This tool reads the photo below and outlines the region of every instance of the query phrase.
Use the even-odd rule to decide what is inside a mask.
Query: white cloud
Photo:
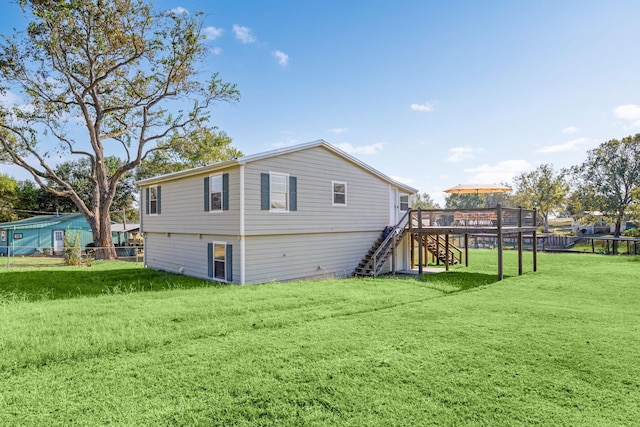
[[[475,149],[469,145],[462,147],[454,147],[449,149],[449,156],[447,159],[448,162],[458,162],[467,159],[471,159],[475,157],[475,153],[483,151],[479,149]]]
[[[256,39],[253,35],[250,28],[234,24],[233,29],[235,36],[241,43],[246,44],[252,43],[256,41]]]
[[[535,151],[541,153],[555,153],[573,151],[577,151],[583,149],[585,145],[589,143],[591,139],[582,137],[584,138],[579,138],[560,144],[555,145],[545,146]]]
[[[563,134],[574,134],[580,131],[580,128],[572,126],[568,126],[570,127],[563,128],[562,131]]]
[[[431,112],[435,110],[436,101],[432,101],[434,102],[429,102],[422,104],[411,104],[410,108],[415,111],[424,112]]]
[[[337,144],[337,147],[346,152],[350,154],[375,154],[383,149],[383,143],[375,143],[367,145],[355,147],[348,143],[343,143],[341,144]]]
[[[335,134],[340,134],[345,133],[349,130],[346,128],[332,128],[334,129],[330,129],[329,131]]]
[[[219,55],[222,54],[222,48],[218,47],[215,47],[210,49],[210,52],[215,55]]]
[[[183,14],[188,14],[189,12],[188,10],[182,7],[177,7],[170,10],[169,11],[170,14],[180,15]]]
[[[614,113],[615,117],[621,119],[631,121],[631,127],[640,127],[640,106],[633,104],[626,104],[618,106],[614,109]]]
[[[400,176],[392,175],[389,177],[396,181],[407,185],[413,185],[415,181],[413,178],[406,177]]]
[[[221,36],[224,31],[223,29],[214,27],[212,26],[207,26],[209,27],[205,27],[203,31],[207,40],[214,40],[219,37]]]
[[[469,174],[469,178],[468,182],[475,183],[496,183],[509,182],[516,176],[526,171],[531,169],[532,165],[527,160],[506,160],[494,165],[488,165],[486,164],[473,168],[463,170]]]
[[[277,50],[273,52],[272,51],[272,55],[277,58],[279,64],[283,66],[287,65],[289,60],[289,56],[285,53],[281,51]]]
[[[11,107],[16,105],[20,103],[21,99],[18,95],[8,90],[4,92],[0,92],[0,105],[7,107]]]

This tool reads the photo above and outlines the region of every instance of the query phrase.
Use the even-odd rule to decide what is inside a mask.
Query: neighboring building
[[[66,214],[38,216],[11,222],[0,223],[0,255],[5,256],[11,251],[10,255],[28,255],[38,253],[48,253],[61,254],[64,248],[63,243],[65,232],[79,232],[80,244],[83,248],[94,240],[88,223],[82,214],[76,214]]]
[[[409,208],[410,196],[418,191],[394,180],[324,141],[313,142],[139,181],[141,192],[141,230],[144,236],[145,263],[148,267],[222,282],[243,284],[311,278],[344,277],[351,275],[365,255],[387,226],[395,225]],[[395,261],[397,269],[409,269],[409,237],[405,236],[398,248]]]

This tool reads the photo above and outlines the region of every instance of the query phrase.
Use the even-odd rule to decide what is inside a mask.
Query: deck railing
[[[535,210],[531,209],[499,207],[495,208],[459,209],[443,209],[411,210],[409,222],[411,229],[426,228],[446,227],[465,228],[496,228],[500,223],[503,228],[516,227],[534,227],[538,225]]]

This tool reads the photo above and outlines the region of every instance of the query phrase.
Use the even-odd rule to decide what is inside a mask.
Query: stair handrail
[[[372,256],[373,263],[372,267],[372,271],[375,277],[377,273],[377,258],[380,254],[387,246],[389,243],[395,236],[397,234],[407,226],[410,212],[408,210],[400,220],[392,229],[387,235],[383,241],[378,247]]]
[[[462,261],[462,253],[461,249],[456,246],[457,245],[449,244],[449,250],[447,255],[453,255],[452,261],[455,261],[457,259],[458,263]],[[435,242],[438,253],[442,249],[446,253],[446,246],[439,240],[430,235],[427,235],[427,239],[432,240],[430,241]],[[457,252],[457,257],[456,255]]]

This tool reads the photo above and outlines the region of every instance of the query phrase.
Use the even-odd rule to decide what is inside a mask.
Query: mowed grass
[[[472,251],[470,268],[458,267],[447,273],[413,277],[264,284],[257,286],[215,286],[147,292],[136,292],[40,301],[6,300],[0,307],[0,425],[428,425],[475,425],[634,426],[640,418],[640,309],[640,258],[566,254],[539,254],[539,272],[531,273],[531,254],[525,254],[525,275],[517,276],[516,253],[505,253],[505,280],[496,282],[496,251]],[[107,277],[112,269],[96,266],[95,275]],[[164,278],[178,285],[187,278],[168,275]],[[132,281],[146,270],[128,269]],[[6,286],[7,274],[0,272],[0,286]]]

